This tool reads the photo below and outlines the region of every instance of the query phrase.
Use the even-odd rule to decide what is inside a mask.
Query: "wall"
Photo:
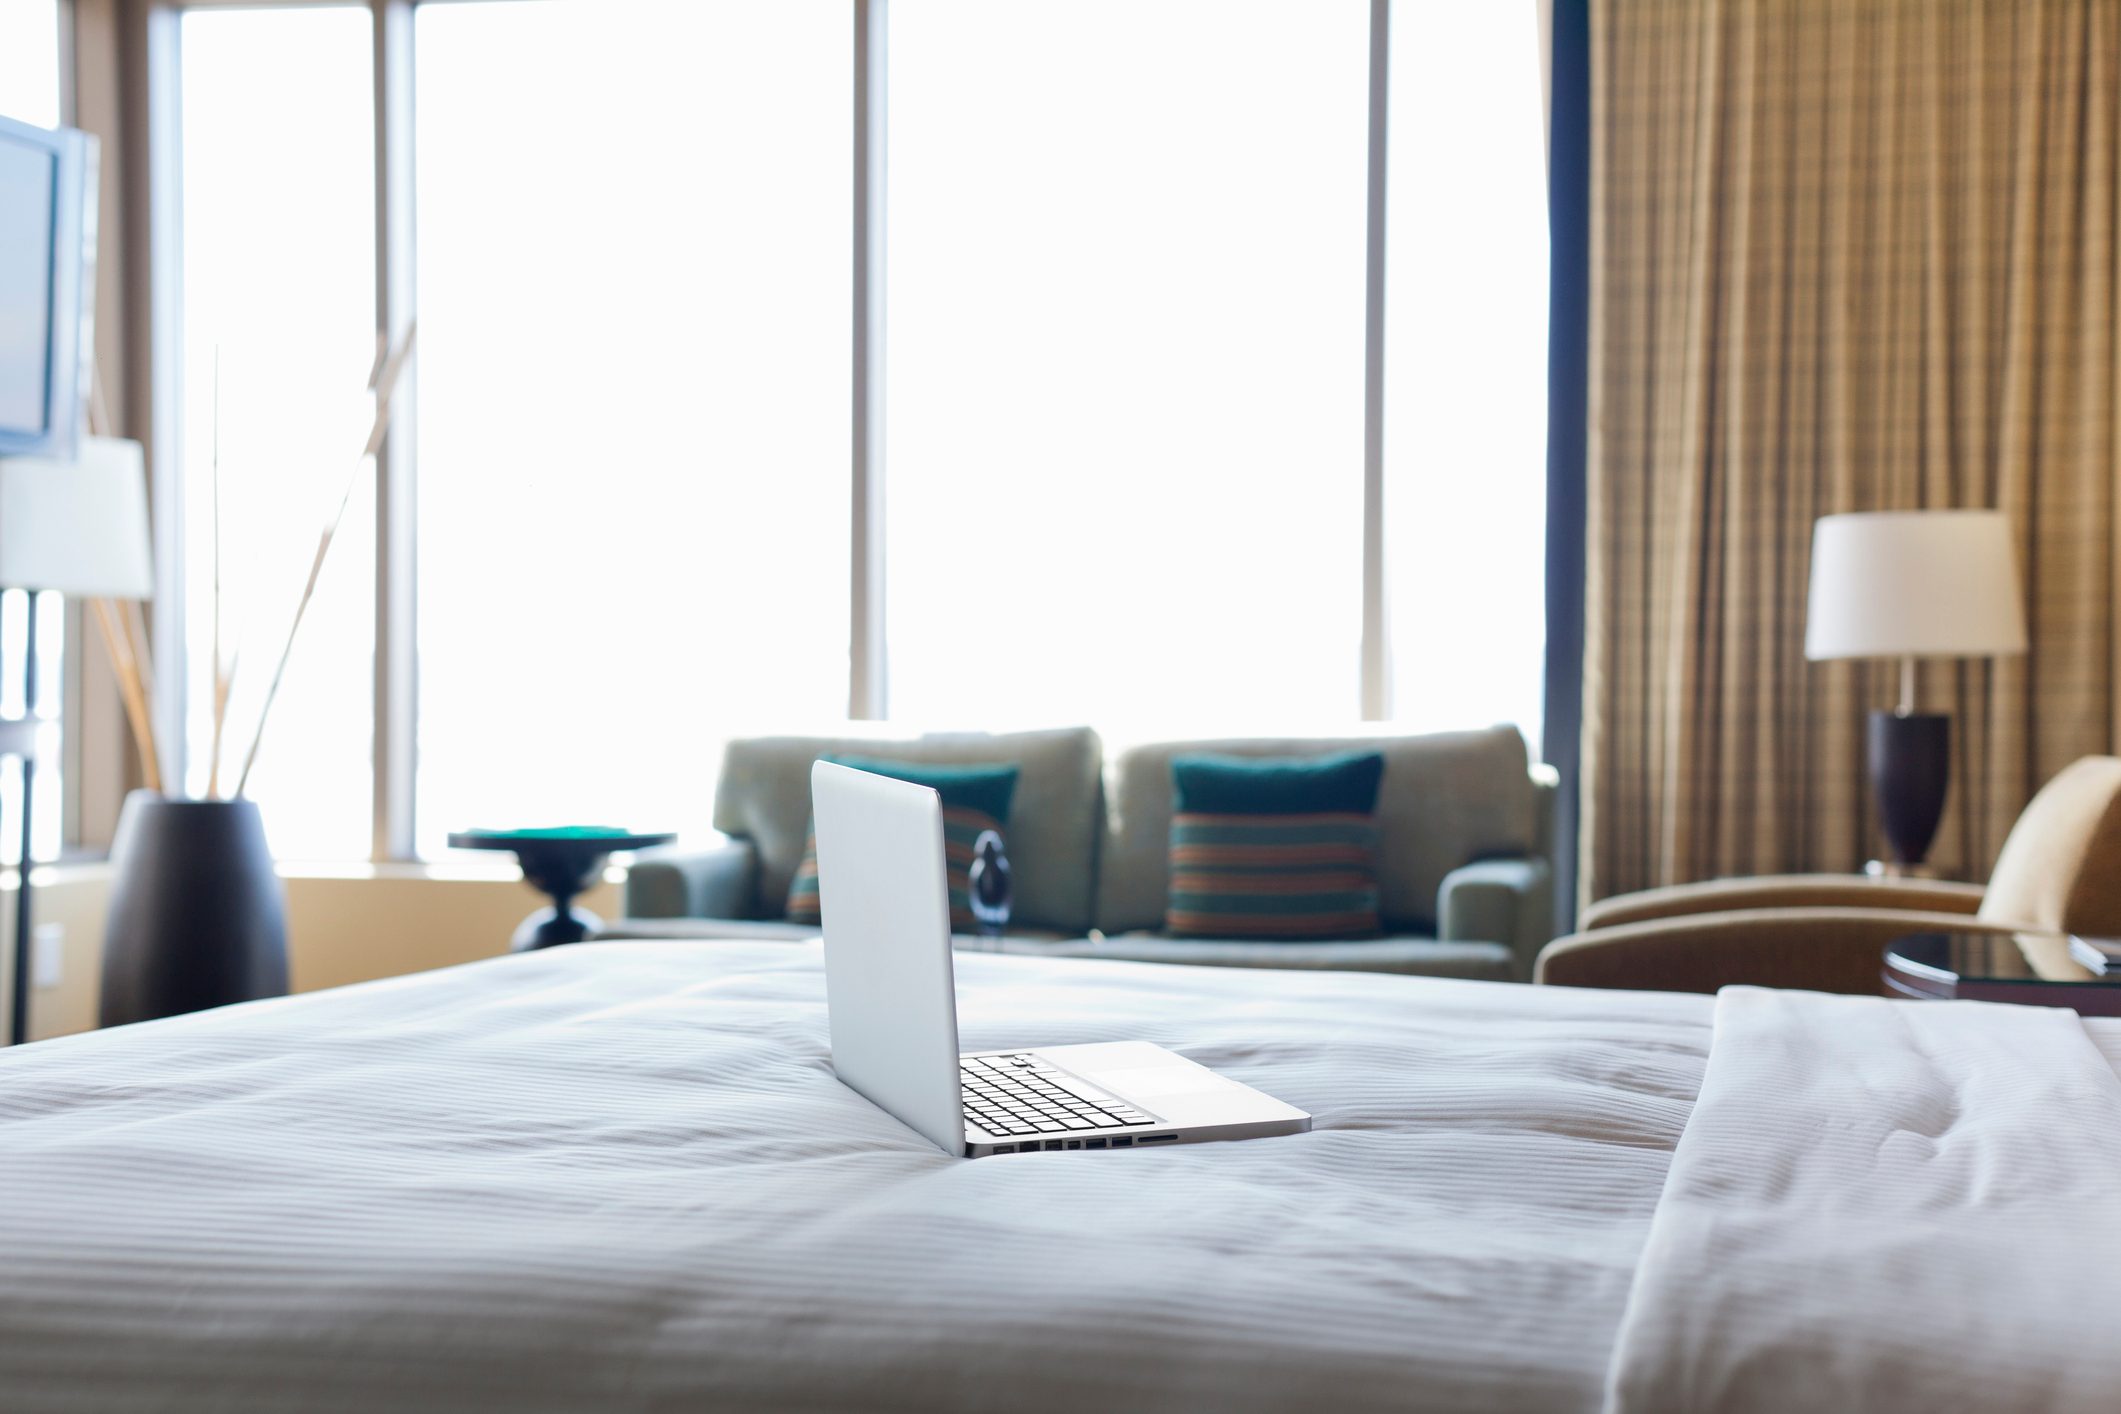
[[[285,865],[281,870],[287,896],[292,986],[307,991],[463,963],[504,953],[515,927],[543,901],[514,871],[462,870],[442,866],[388,865],[326,870]],[[34,875],[35,925],[57,924],[62,931],[59,985],[32,991],[30,1036],[37,1040],[95,1028],[100,978],[100,948],[111,878],[109,865],[41,867]],[[15,875],[0,875],[0,936],[5,945],[0,973],[0,1017],[5,1017],[12,970]],[[604,918],[619,916],[621,871],[615,869],[581,904]]]

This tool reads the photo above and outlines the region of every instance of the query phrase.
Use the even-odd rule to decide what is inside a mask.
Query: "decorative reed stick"
[[[224,657],[222,642],[223,617],[221,484],[219,450],[221,403],[220,346],[216,344],[214,352],[212,451],[210,466],[211,516],[211,663],[213,675],[212,727],[208,761],[207,798],[219,798],[222,751],[233,669]]]
[[[416,323],[408,325],[403,341],[385,357],[371,381],[376,394],[376,410],[370,434],[345,484],[333,514],[322,529],[309,572],[260,709],[258,722],[234,788],[234,796],[242,797],[255,764],[260,745],[295,642],[325,562],[363,468],[380,448],[387,434],[393,414],[392,398],[397,382],[416,339]]]
[[[141,759],[144,786],[151,791],[162,791],[162,782],[159,755],[148,704],[149,698],[143,668],[134,651],[129,633],[120,627],[120,620],[109,599],[91,600],[91,607],[116,674],[126,715]]]
[[[234,675],[241,654],[232,652],[224,662],[217,649],[214,666],[212,734],[209,755],[209,776],[207,795],[209,799],[220,799],[222,749]]]
[[[156,793],[162,790],[160,759],[151,711],[152,667],[142,612],[138,601],[128,601],[121,612],[110,599],[97,598],[89,601],[117,680],[126,717],[140,758],[144,785]],[[112,436],[112,424],[99,363],[92,365],[88,411],[89,429],[94,436]]]
[[[123,600],[116,606],[144,701],[150,703],[154,700],[155,682],[152,653],[141,600]]]

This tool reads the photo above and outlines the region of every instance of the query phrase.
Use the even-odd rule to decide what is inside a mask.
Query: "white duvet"
[[[444,1410],[1508,1410],[2101,1411],[2121,1407],[2121,1218],[2121,1028],[2058,1011],[1732,990],[1720,998],[976,956],[959,959],[963,1041],[968,1049],[1134,1037],[1159,1041],[1315,1113],[1312,1133],[1239,1143],[966,1160],[949,1157],[832,1080],[815,946],[620,942],[572,948],[0,1052],[0,1411]]]
[[[1134,1037],[1161,1042],[1315,1113],[1308,1135],[1161,1150],[952,1159],[832,1080],[815,946],[613,942],[581,946],[0,1052],[0,1410],[393,1410],[1596,1409],[1665,1170],[1699,1088],[1710,1039],[1711,999],[1350,975],[1302,975],[976,956],[959,959],[963,1042],[968,1049]]]
[[[2121,1407],[2121,1202],[2121,1025],[2051,1008],[1895,1001],[1732,988],[1717,997],[1713,1050],[1699,1101],[1672,1165],[1613,1359],[1609,1408],[1619,1414],[1665,1411],[2049,1411],[2053,1414],[2106,1414]]]

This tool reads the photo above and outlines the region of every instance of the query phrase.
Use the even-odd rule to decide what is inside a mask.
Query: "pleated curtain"
[[[2117,361],[2117,93],[2121,93],[2121,0],[1593,0],[1591,295],[1582,867],[1584,898],[1715,876],[1854,867],[1880,851],[1864,773],[1863,713],[1894,702],[1896,664],[1806,663],[1802,652],[1811,530],[1819,515],[1852,510],[1994,506],[2008,512],[2018,543],[2032,648],[2024,658],[1925,664],[1919,704],[1954,715],[1953,784],[1933,861],[1980,880],[2025,800],[2056,769],[2116,744],[2116,550],[2121,361]]]

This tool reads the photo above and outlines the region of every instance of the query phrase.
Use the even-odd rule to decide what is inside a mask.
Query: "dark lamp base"
[[[1889,711],[1874,711],[1869,715],[1867,739],[1869,775],[1889,853],[1888,867],[1908,871],[1921,864],[1935,838],[1941,820],[1949,780],[1949,717],[1941,714],[1900,714]]]

